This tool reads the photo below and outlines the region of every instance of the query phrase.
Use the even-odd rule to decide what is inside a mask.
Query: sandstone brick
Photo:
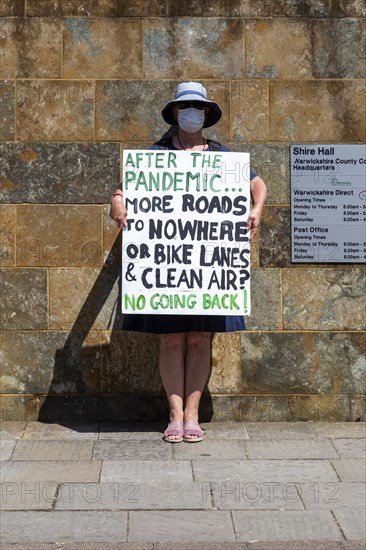
[[[351,417],[351,421],[356,422],[362,421],[366,421],[366,395],[356,395],[350,397]]]
[[[208,385],[208,389],[210,393],[237,393],[240,381],[241,372],[240,371],[240,333],[223,334],[217,333],[213,337],[212,343],[211,360],[212,370]]]
[[[366,137],[366,113],[364,108],[365,102],[365,83],[357,80],[341,81],[334,80],[324,81],[283,81],[270,84],[270,102],[269,109],[270,113],[269,132],[270,140],[281,141],[327,142],[336,141],[364,141]]]
[[[1,114],[0,121],[0,140],[10,140],[14,139],[15,126],[14,113],[15,94],[14,89],[14,82],[6,80],[0,80],[0,110]],[[3,181],[1,177],[0,188],[2,191],[7,185],[7,181]]]
[[[250,0],[183,0],[179,2],[175,0],[120,0],[120,16],[136,17],[143,16],[147,14],[151,17],[248,17],[269,16],[269,9],[266,1]]]
[[[326,330],[363,330],[366,325],[365,298],[365,269],[352,267],[354,268],[333,268],[283,269],[283,312],[285,329]]]
[[[1,177],[3,184],[3,199],[8,202],[47,203],[88,203],[104,203],[109,202],[113,191],[120,178],[119,171],[119,144],[97,143],[75,143],[71,144],[63,143],[5,143],[0,145],[0,153],[2,158]]]
[[[116,223],[110,216],[110,205],[104,207],[103,212],[103,251],[104,265],[108,267],[121,267],[122,263],[122,232],[120,228],[118,228]]]
[[[161,392],[162,390],[158,367],[159,345],[159,339],[158,335],[134,333],[123,331],[114,331],[109,334],[109,340],[108,345],[103,345],[102,350],[102,393],[142,393]]]
[[[267,141],[269,136],[268,131],[268,126],[269,122],[268,115],[269,106],[268,99],[268,87],[267,83],[259,81],[238,81],[232,83],[231,104],[231,125],[232,139],[236,141],[243,141],[247,142],[254,141]]]
[[[76,2],[73,0],[54,0],[51,2],[48,0],[27,0],[26,5],[26,16],[40,17],[49,16],[68,17],[72,16],[83,17],[109,17],[118,15],[118,6],[119,0],[84,0]]]
[[[6,19],[2,22],[2,45],[3,49],[2,60],[0,67],[0,76],[7,78],[55,78],[60,77],[61,51],[61,22],[54,19],[29,19],[12,18]]]
[[[0,305],[0,325],[2,329],[47,329],[47,275],[45,269],[30,269],[2,268],[0,271],[1,300]]]
[[[364,366],[365,340],[362,334],[353,332],[336,333],[324,332],[304,333],[272,332],[264,333],[241,333],[242,383],[242,391],[247,393],[302,394],[320,394],[330,396],[334,395],[362,393],[365,389]]]
[[[16,210],[15,206],[9,205],[0,205],[0,266],[15,266],[15,245],[16,223]]]
[[[49,275],[49,308],[50,318],[49,325],[51,329],[62,330],[74,328],[79,331],[100,330],[106,330],[109,326],[113,327],[119,322],[121,315],[118,308],[119,280],[119,271],[112,269],[103,269],[83,268],[52,268]]]
[[[0,3],[0,16],[3,17],[7,16],[20,17],[24,15],[24,4],[25,4],[24,0],[2,0]]]
[[[366,26],[365,21],[354,19],[330,19],[328,20],[319,20],[314,27],[314,50],[315,54],[314,65],[314,76],[318,78],[361,78],[365,76],[366,72],[365,58],[363,53],[366,47]]]
[[[266,205],[277,204],[289,204],[290,200],[289,156],[289,147],[286,145],[282,145],[238,143],[234,143],[227,144],[230,149],[234,151],[250,153],[250,165],[252,170],[264,180],[267,186],[267,196]]]
[[[293,17],[299,17],[303,18],[310,17],[325,17],[330,16],[332,7],[332,0],[311,0],[304,2],[298,2],[298,0],[278,0],[269,3],[270,15],[274,17],[282,17],[286,18]]]
[[[94,88],[90,81],[77,81],[35,80],[25,81],[19,80],[17,86],[17,136],[20,141],[86,141],[94,139],[94,114],[93,110]]]
[[[247,21],[246,28],[246,76],[250,78],[274,78],[285,79],[292,78],[301,79],[311,78],[312,74],[311,43],[311,29],[309,21],[281,19]]]
[[[253,269],[251,275],[251,315],[246,318],[246,327],[250,330],[278,330],[282,328],[281,309],[281,291],[280,270],[276,269]]]
[[[93,345],[88,344],[85,334],[75,332],[70,334],[58,332],[8,331],[3,333],[3,362],[1,380],[1,392],[6,393],[13,393],[38,394],[51,392],[50,394],[99,392],[100,359],[100,346],[98,342]]]
[[[366,6],[363,0],[350,0],[346,2],[332,2],[332,6],[331,15],[335,17],[366,17]]]
[[[63,48],[63,78],[142,78],[142,33],[140,21],[121,18],[115,19],[64,19]]]
[[[264,210],[261,221],[260,240],[260,267],[282,267],[291,265],[291,252],[290,209],[286,207],[267,206]]]
[[[240,19],[218,19],[212,18],[192,19],[161,19],[144,20],[144,64],[146,77],[177,78],[181,80],[225,78],[229,79],[240,78],[244,76],[244,33],[243,24]],[[226,54],[230,50],[230,57]]]
[[[0,394],[0,418],[4,421],[28,421],[36,420],[38,415],[39,399],[32,395],[19,395],[15,394],[11,395]]]
[[[24,266],[102,266],[102,207],[97,206],[45,205],[19,205],[17,217],[17,264]]]

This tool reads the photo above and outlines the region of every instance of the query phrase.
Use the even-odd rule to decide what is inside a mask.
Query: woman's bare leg
[[[198,412],[201,396],[210,374],[210,333],[204,333],[198,332],[196,333],[187,333],[186,338],[185,376],[185,398],[184,421],[193,420],[198,422]]]
[[[162,334],[160,338],[160,347],[159,368],[162,381],[168,399],[170,411],[170,420],[176,420],[183,421],[184,378],[185,335],[181,332],[176,334]],[[172,439],[178,438],[178,436],[168,436]]]

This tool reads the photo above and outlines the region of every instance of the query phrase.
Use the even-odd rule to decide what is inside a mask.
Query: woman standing
[[[197,442],[203,440],[203,432],[199,425],[198,412],[201,396],[210,373],[210,336],[212,332],[231,332],[245,329],[243,316],[189,315],[125,315],[122,329],[128,330],[160,334],[160,347],[159,368],[162,381],[168,398],[170,410],[170,421],[163,438],[170,443],[187,442]],[[162,149],[196,151],[230,151],[226,147],[203,136],[202,129],[212,126],[220,120],[222,113],[218,103],[208,100],[206,89],[199,83],[195,82],[179,83],[174,99],[167,104],[162,111],[163,118],[169,125],[178,125],[178,133],[171,138],[163,139],[153,145],[150,149]],[[250,186],[253,205],[249,215],[247,224],[253,238],[257,231],[266,197],[266,187],[262,179],[253,172],[250,173]],[[127,213],[124,204],[121,190],[117,189],[112,199],[111,216],[117,223],[119,227],[126,227]]]

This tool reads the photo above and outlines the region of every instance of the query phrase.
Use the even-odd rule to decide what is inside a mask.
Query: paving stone
[[[0,424],[0,441],[12,441],[21,438],[24,432],[24,430],[27,424],[26,422],[14,421],[2,421]]]
[[[307,509],[354,509],[361,510],[366,507],[366,489],[365,484],[361,482],[357,483],[351,483],[333,482],[329,483],[315,482],[316,483],[305,484],[301,483],[297,484],[301,496]]]
[[[135,460],[147,460],[162,459],[169,460],[172,456],[171,452],[172,450],[170,445],[163,441],[146,441],[132,440],[120,442],[118,441],[108,441],[100,440],[95,442],[93,458],[104,460],[122,460],[126,459]]]
[[[1,440],[0,443],[0,460],[10,460],[11,457],[16,443],[16,441],[5,441]]]
[[[204,440],[196,444],[191,444],[175,445],[174,450],[175,458],[178,460],[195,459],[206,459],[210,460],[214,459],[218,460],[225,459],[245,459],[245,451],[241,441],[230,439],[219,439],[219,435],[215,440]]]
[[[249,440],[244,443],[250,459],[262,459],[260,458],[272,459],[285,458],[289,459],[304,458],[339,458],[330,441],[322,439],[303,439],[293,440],[275,439],[269,440],[253,441]]]
[[[206,486],[211,485],[215,506],[222,509],[304,509],[299,494],[294,483],[267,482],[254,482],[238,481],[233,482],[210,483],[204,482],[202,484],[203,494],[206,495],[208,490]]]
[[[4,461],[0,473],[1,482],[90,482],[97,482],[101,466],[101,462],[97,461],[44,461]]]
[[[312,430],[314,431],[317,437],[334,438],[358,438],[356,437],[364,438],[366,435],[366,422],[336,422],[332,423],[324,422],[315,422],[310,425]]]
[[[0,271],[0,281],[2,297],[0,308],[0,325],[3,330],[8,329],[16,329],[27,328],[28,330],[37,329],[47,329],[47,274],[45,269],[30,269],[2,268]]]
[[[332,442],[338,453],[340,457],[345,459],[352,458],[366,458],[366,438],[364,439],[332,439]]]
[[[273,541],[278,540],[284,541],[289,540],[342,540],[342,536],[330,512],[325,510],[317,511],[304,511],[290,510],[288,511],[233,511],[233,518],[237,539],[242,541],[259,540],[269,540]]]
[[[161,509],[208,509],[212,507],[209,488],[207,495],[203,491],[202,483],[165,481],[157,482],[138,482],[114,483],[64,484],[60,486],[55,510],[67,509],[71,510],[94,509],[116,509],[137,510],[148,509],[152,510]]]
[[[28,422],[23,437],[24,440],[32,439],[49,440],[95,440],[98,438],[99,424],[73,424],[63,425],[56,423]]]
[[[214,422],[200,423],[201,428],[204,430],[204,436],[205,440],[216,439],[248,439],[249,437],[246,427],[246,423],[242,422]]]
[[[169,483],[172,480],[178,482],[192,482],[192,470],[191,465],[188,461],[146,460],[103,460],[100,482],[114,482],[118,483],[129,482],[135,483],[146,482],[165,482]]]
[[[120,180],[119,171],[119,143],[24,143],[0,143],[0,153],[2,158],[1,171],[1,177],[7,181],[6,185],[2,184],[2,198],[4,202],[15,203],[48,203],[53,204],[60,203],[65,204],[69,203],[104,204],[108,202],[116,184]]]
[[[162,433],[166,427],[166,423],[160,423],[156,422],[148,423],[129,423],[102,423],[100,427],[99,440],[116,440],[120,441],[139,440],[159,441],[162,437]]]
[[[97,541],[101,542],[116,541],[125,541],[127,516],[126,512],[115,512],[111,511],[105,512],[94,511],[70,512],[66,511],[60,512],[2,512],[2,531],[3,541],[8,543],[23,542],[46,542],[71,541]]]
[[[133,511],[130,515],[130,528],[128,536],[128,540],[132,542],[139,541],[175,541],[179,542],[183,539],[186,541],[234,541],[235,537],[229,513],[224,511],[172,511],[168,512],[156,511],[143,512],[137,511]]]
[[[362,539],[364,540],[366,536],[366,517],[365,510],[360,510],[356,509],[350,510],[339,509],[335,509],[334,513],[347,539],[355,539],[357,540]]]
[[[263,481],[276,482],[317,481],[337,481],[337,477],[329,462],[322,460],[245,460],[241,461],[235,460],[222,460],[218,461],[208,460],[193,460],[193,467],[194,477],[196,481],[210,481],[218,483],[225,481],[229,481],[233,482],[244,479],[248,481],[263,482]]]
[[[332,463],[339,476],[343,482],[349,482],[366,481],[366,472],[365,463],[364,459],[355,459],[352,458],[348,459],[336,459],[332,460]]]
[[[10,482],[0,484],[0,504],[1,510],[51,510],[56,493],[57,483],[23,482],[18,483]]]
[[[93,442],[83,441],[40,441],[18,441],[12,457],[13,460],[54,460],[89,460],[92,458],[93,448]]]
[[[304,439],[313,438],[312,425],[306,422],[245,422],[245,424],[250,440],[282,439],[288,440],[291,439]]]

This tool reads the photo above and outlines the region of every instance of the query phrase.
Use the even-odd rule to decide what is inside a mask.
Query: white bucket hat
[[[220,120],[222,113],[220,106],[216,102],[208,100],[207,92],[203,85],[197,82],[188,82],[178,84],[175,95],[175,99],[166,104],[162,111],[162,116],[167,124],[174,125],[178,124],[173,115],[173,107],[175,103],[186,101],[200,101],[206,104],[209,108],[205,122],[203,126],[204,128],[212,126]]]

